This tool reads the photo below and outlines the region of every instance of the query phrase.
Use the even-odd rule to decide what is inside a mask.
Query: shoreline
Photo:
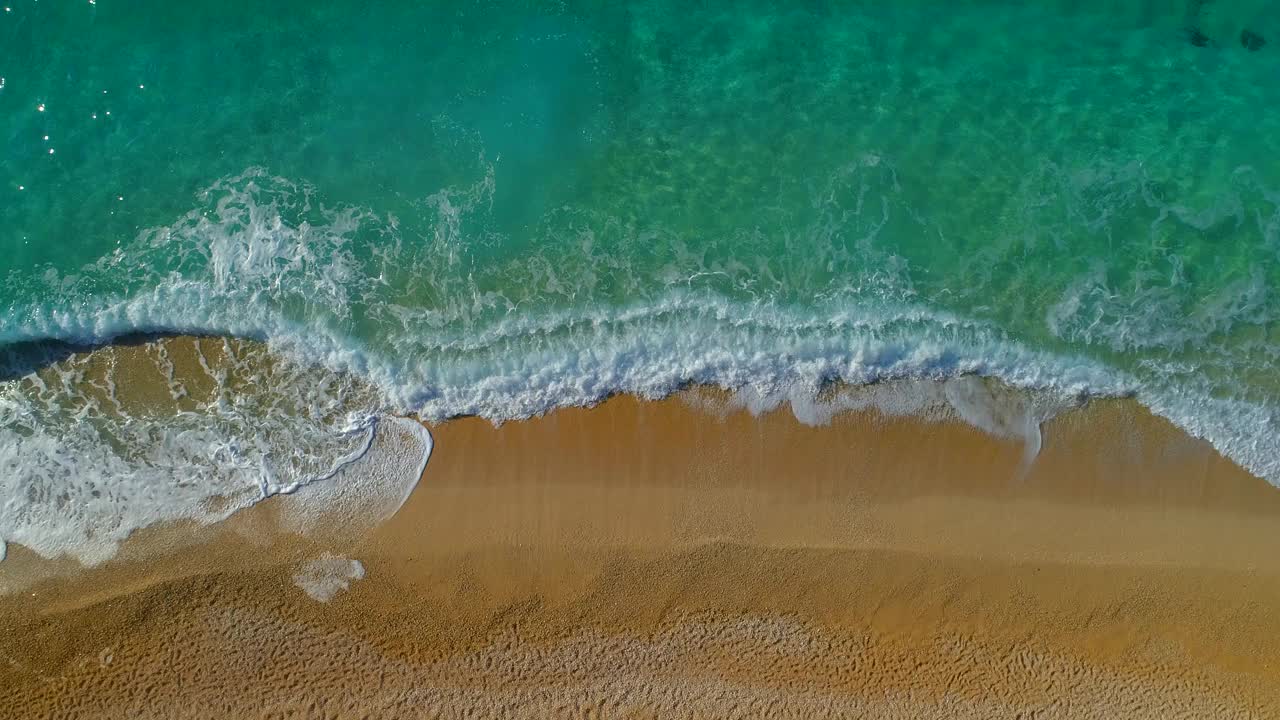
[[[652,403],[627,396],[499,426],[468,417],[431,427],[435,449],[416,488],[396,515],[373,527],[336,524],[304,536],[284,529],[289,496],[274,497],[214,527],[143,530],[113,561],[0,598],[0,614],[16,631],[0,647],[0,680],[29,717],[68,711],[142,717],[138,692],[169,708],[190,707],[194,718],[211,699],[179,679],[194,672],[231,691],[221,711],[247,716],[290,699],[301,718],[430,704],[439,716],[570,716],[593,709],[602,717],[713,717],[773,702],[783,717],[855,712],[871,717],[988,717],[1075,707],[1068,717],[1102,717],[1106,708],[1140,708],[1136,716],[1264,716],[1280,699],[1280,562],[1267,548],[1280,528],[1280,493],[1130,400],[1096,400],[1046,422],[1040,452],[1023,472],[1023,442],[993,437],[958,421],[924,421],[867,411],[838,414],[829,425],[805,426],[783,408],[758,416],[721,406],[724,395],[700,390]],[[294,582],[299,566],[324,555],[359,561],[366,573],[326,603],[313,602]],[[7,564],[31,562],[30,553],[13,546]],[[266,671],[267,681],[248,683],[243,667]],[[247,636],[215,628],[254,627]],[[289,669],[269,672],[269,656]]]

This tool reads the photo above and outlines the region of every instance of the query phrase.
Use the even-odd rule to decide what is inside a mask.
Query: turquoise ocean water
[[[7,0],[0,25],[0,349],[11,360],[0,386],[0,539],[96,561],[133,528],[175,517],[211,518],[261,496],[328,478],[367,451],[386,415],[516,417],[625,392],[660,396],[692,381],[764,396],[811,396],[830,384],[978,374],[1061,397],[1127,393],[1273,483],[1280,482],[1280,327],[1280,4],[1241,0],[795,2],[274,2]],[[152,422],[76,390],[85,368],[68,359],[42,375],[29,358],[61,343],[100,344],[137,333],[186,333],[263,340],[269,358],[204,369],[221,387],[196,398],[170,376],[174,407]],[[114,391],[109,373],[96,381],[108,399]]]

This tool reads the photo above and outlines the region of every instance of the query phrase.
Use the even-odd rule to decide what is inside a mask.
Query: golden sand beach
[[[1280,492],[1128,400],[1096,401],[1045,423],[1041,451],[1027,464],[1022,442],[992,437],[962,423],[849,411],[818,427],[801,424],[785,408],[761,415],[713,407],[724,399],[710,393],[687,393],[654,403],[620,396],[591,409],[569,409],[499,427],[470,417],[431,427],[436,447],[422,480],[399,513],[374,528],[325,525],[305,536],[284,529],[279,519],[290,498],[274,498],[209,529],[165,528],[140,532],[108,564],[91,570],[43,560],[15,546],[2,567],[11,591],[0,599],[0,718],[1280,718]],[[322,603],[304,591],[320,580]]]

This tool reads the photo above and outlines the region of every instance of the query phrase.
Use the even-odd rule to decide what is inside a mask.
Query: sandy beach
[[[1280,161],[1280,0],[1060,0],[1048,2],[827,2],[433,0],[429,2],[13,0],[0,11],[0,584],[0,720],[1280,720]]]
[[[43,560],[16,546],[0,569],[8,594],[0,598],[0,718],[755,718],[1280,718],[1280,492],[1128,400],[1096,401],[1045,423],[1040,453],[1027,465],[1022,440],[994,438],[956,420],[935,422],[868,411],[839,414],[829,425],[805,426],[784,408],[760,416],[716,406],[724,398],[699,390],[653,403],[627,397],[500,426],[468,417],[432,427],[435,451],[415,491],[395,516],[373,527],[334,523],[302,536],[285,529],[280,517],[290,498],[274,498],[211,528],[157,528],[135,534],[117,558],[94,570]]]

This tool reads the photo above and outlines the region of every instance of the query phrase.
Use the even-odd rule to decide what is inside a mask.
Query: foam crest
[[[1254,173],[1241,170],[1227,190],[1198,205],[1171,201],[1140,165],[1103,162],[1081,171],[1047,166],[1027,177],[1016,226],[1040,233],[1021,248],[1033,263],[1052,264],[1068,238],[1113,237],[1146,227],[1147,238],[1042,288],[1046,306],[1011,301],[1012,315],[1000,316],[980,294],[1004,288],[987,276],[992,258],[965,256],[941,284],[904,237],[945,237],[949,229],[914,202],[920,182],[885,153],[861,153],[816,183],[806,212],[780,216],[773,225],[696,238],[660,223],[641,224],[601,209],[559,208],[543,217],[525,246],[493,228],[497,167],[480,156],[473,179],[428,196],[411,222],[357,207],[325,204],[315,189],[254,168],[208,187],[192,211],[72,274],[44,273],[25,293],[41,300],[0,312],[0,344],[10,349],[11,368],[0,385],[0,540],[99,563],[134,529],[179,518],[211,523],[267,496],[301,490],[319,506],[352,503],[377,518],[393,511],[420,474],[431,440],[391,418],[414,413],[429,421],[476,414],[498,422],[596,402],[621,391],[655,399],[695,383],[727,388],[755,412],[785,402],[807,423],[861,407],[958,418],[994,435],[1024,440],[1031,458],[1039,447],[1039,425],[1056,410],[1091,395],[1131,395],[1273,483],[1280,483],[1275,403],[1269,371],[1280,351],[1261,329],[1275,316],[1271,271],[1245,261],[1275,242],[1279,201]],[[19,344],[52,340],[102,344],[140,331],[247,337],[264,344],[202,340],[175,356],[173,343],[140,343],[47,359],[20,357]],[[1248,230],[1226,269],[1206,279],[1188,270],[1201,260],[1176,241],[1188,233],[1227,232],[1242,222]]]

